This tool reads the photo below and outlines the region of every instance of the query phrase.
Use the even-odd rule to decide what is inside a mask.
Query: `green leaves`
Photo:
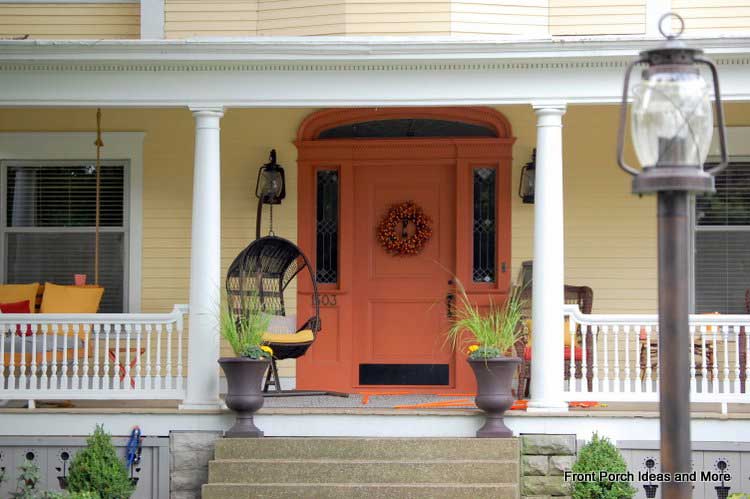
[[[105,432],[102,426],[98,425],[93,434],[87,439],[87,447],[76,454],[71,463],[68,481],[68,489],[72,494],[76,493],[93,492],[98,493],[100,499],[127,499],[132,495],[134,488],[125,466],[118,456],[109,434]],[[85,494],[73,497],[86,498]],[[89,495],[88,497],[97,497]]]
[[[454,278],[459,292],[459,305],[455,312],[455,318],[445,340],[450,343],[454,350],[473,344],[477,344],[479,348],[472,351],[470,355],[472,359],[482,359],[493,358],[506,354],[526,332],[521,326],[523,314],[524,301],[521,297],[521,288],[513,288],[505,302],[501,307],[496,306],[490,298],[489,310],[484,314],[479,307],[472,303],[462,283],[458,278]],[[469,334],[468,338],[465,333]]]
[[[595,432],[592,440],[580,449],[577,460],[572,469],[573,473],[582,473],[593,472],[597,474],[602,471],[621,473],[627,472],[627,466],[618,449],[605,437],[601,437]],[[595,481],[591,482],[575,482],[572,497],[576,499],[621,499],[632,498],[636,491],[628,482]]]
[[[220,322],[220,332],[222,336],[229,344],[236,355],[255,359],[268,358],[268,353],[261,350],[263,343],[263,336],[269,326],[271,318],[267,313],[263,312],[259,297],[255,294],[250,293],[240,298],[234,298],[241,301],[234,308],[228,304],[233,300],[228,299],[227,307],[222,307]]]

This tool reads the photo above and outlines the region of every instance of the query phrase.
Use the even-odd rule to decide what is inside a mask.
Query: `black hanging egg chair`
[[[321,329],[318,291],[314,272],[308,259],[296,245],[289,240],[273,235],[269,235],[255,240],[250,244],[234,259],[227,272],[226,287],[229,310],[237,318],[258,310],[246,310],[250,303],[272,317],[269,332],[264,335],[264,342],[273,349],[273,357],[266,378],[263,391],[267,395],[332,395],[347,396],[336,392],[289,390],[282,390],[279,378],[276,360],[295,359],[304,355],[315,340]],[[284,292],[293,279],[299,275],[311,280],[312,290],[313,315],[304,322],[300,328],[296,326],[296,316],[288,316],[285,306]],[[272,384],[275,388],[274,392],[267,392]]]

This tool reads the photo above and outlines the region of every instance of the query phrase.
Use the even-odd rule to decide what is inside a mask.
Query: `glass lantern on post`
[[[285,179],[284,170],[282,166],[276,163],[276,151],[272,148],[269,158],[269,162],[265,164],[259,169],[256,184],[255,194],[258,199],[258,203],[256,221],[256,239],[260,238],[260,228],[263,204],[270,204],[270,226],[269,235],[273,235],[273,205],[279,205],[286,195],[285,188]]]
[[[684,29],[683,19],[671,13],[660,18],[659,29],[667,40],[661,47],[641,52],[640,58],[629,65],[626,71],[621,108],[617,152],[618,165],[633,177],[633,192],[638,195],[657,194],[658,217],[659,357],[659,399],[662,472],[671,474],[691,472],[690,423],[690,364],[692,360],[689,330],[689,201],[692,194],[714,192],[714,176],[727,166],[727,147],[717,68],[713,62],[703,57],[702,50],[688,47],[677,39]],[[624,159],[625,128],[630,77],[635,65],[646,64],[640,83],[634,86],[631,110],[631,130],[634,148],[643,169],[632,168]],[[709,86],[698,69],[701,64],[711,71],[720,148],[721,160],[717,166],[704,170],[714,130],[714,120]],[[662,498],[667,499],[688,499],[692,496],[691,484],[686,482],[665,481],[662,485]],[[677,35],[666,35],[661,26],[673,17],[682,24]]]

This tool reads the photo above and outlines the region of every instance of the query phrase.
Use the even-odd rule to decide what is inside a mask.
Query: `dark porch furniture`
[[[275,334],[266,334],[269,340],[265,343],[273,349],[273,357],[264,383],[263,392],[269,395],[320,395],[324,394],[343,395],[327,392],[296,391],[282,391],[277,366],[277,360],[294,359],[303,356],[314,342],[321,329],[318,292],[314,271],[308,259],[296,245],[286,239],[275,236],[266,236],[252,242],[237,256],[228,269],[226,283],[227,298],[230,312],[237,317],[256,311],[247,309],[250,301],[254,301],[253,306],[270,315],[272,326],[276,326]],[[290,283],[299,275],[303,278],[310,279],[312,286],[313,315],[297,328],[295,319],[291,316],[287,316],[284,293]],[[273,384],[274,392],[267,392]],[[279,328],[287,328],[281,332]]]
[[[532,353],[529,343],[531,331],[526,335],[516,345],[517,355],[523,359],[519,369],[517,398],[528,397],[530,381]],[[583,314],[591,314],[593,307],[593,289],[587,286],[564,285],[564,303],[569,304],[576,304]],[[580,345],[583,332],[580,323],[576,328],[575,338],[571,338],[571,345],[565,349],[564,379],[569,381],[570,375],[569,362],[575,362],[575,377],[579,380],[582,376],[582,350]],[[532,290],[531,285],[527,284],[522,293],[527,305],[524,319],[531,319],[531,304]],[[588,366],[592,366],[593,356],[592,348],[588,348],[586,352],[586,361]],[[592,345],[592,334],[591,327],[586,327],[586,345]],[[592,389],[593,372],[589,369],[586,377],[589,391]],[[527,262],[524,262],[524,270],[528,269]],[[526,280],[522,274],[521,283]],[[561,324],[561,335],[564,332]]]

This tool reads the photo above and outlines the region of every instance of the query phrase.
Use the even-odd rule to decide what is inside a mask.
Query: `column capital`
[[[565,102],[535,102],[537,103],[532,103],[532,107],[537,115],[557,115],[562,116],[566,112],[567,106]]]
[[[224,111],[224,107],[219,105],[215,106],[188,106],[189,110],[192,112],[194,117],[215,117],[219,118],[223,117]]]

